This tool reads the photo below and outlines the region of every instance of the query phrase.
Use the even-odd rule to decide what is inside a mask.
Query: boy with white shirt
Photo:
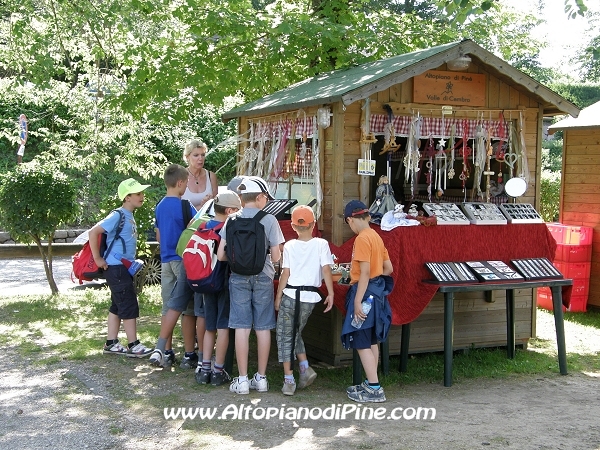
[[[322,298],[317,288],[325,281],[328,294],[325,300],[325,313],[332,309],[334,296],[331,269],[333,258],[327,241],[313,236],[315,221],[314,213],[310,207],[302,205],[295,208],[292,213],[291,223],[299,238],[285,242],[283,252],[282,271],[275,300],[275,308],[278,312],[276,331],[279,361],[283,363],[284,373],[284,382],[282,390],[284,395],[293,395],[296,389],[292,363],[295,354],[299,361],[299,389],[311,385],[317,376],[316,372],[309,366],[301,333],[314,307]]]

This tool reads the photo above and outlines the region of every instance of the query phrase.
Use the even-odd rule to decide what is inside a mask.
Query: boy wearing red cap
[[[313,210],[309,206],[302,205],[295,208],[292,213],[291,223],[299,238],[285,242],[283,251],[282,270],[279,280],[278,289],[275,300],[275,308],[278,312],[276,331],[279,362],[283,363],[284,373],[284,382],[282,390],[284,395],[293,395],[296,389],[292,363],[296,355],[299,361],[299,388],[303,388],[313,383],[318,374],[309,366],[301,333],[314,307],[322,298],[317,288],[325,281],[328,294],[325,300],[325,313],[332,309],[334,296],[331,269],[333,258],[327,241],[313,236],[315,221]]]

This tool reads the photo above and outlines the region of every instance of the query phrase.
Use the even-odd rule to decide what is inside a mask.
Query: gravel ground
[[[309,407],[324,410],[333,405],[342,408],[355,407],[341,391],[324,389],[318,382],[293,397],[282,397],[279,384],[274,381],[268,393],[239,396],[229,393],[226,386],[217,388],[197,385],[191,372],[181,370],[163,371],[149,366],[146,360],[100,355],[81,361],[65,361],[44,365],[36,363],[36,354],[18,354],[13,348],[4,349],[4,362],[0,379],[0,448],[37,449],[50,448],[73,449],[157,449],[161,448],[304,449],[433,449],[513,448],[518,449],[600,449],[600,373],[571,373],[566,376],[517,376],[500,379],[460,380],[448,389],[440,383],[385,387],[388,402],[377,406],[386,407],[386,417],[398,408],[423,407],[436,409],[436,420],[356,420],[351,414],[347,419],[316,420],[279,417],[269,420],[180,420],[165,420],[163,407],[213,407],[218,409],[247,407],[260,408]],[[34,261],[8,262],[0,259],[0,282],[3,292],[25,293],[44,289],[45,278],[22,273],[24,268],[34,270]],[[600,351],[600,330],[565,321],[567,352],[598,355]],[[553,316],[539,310],[537,325],[538,336],[551,342],[555,340]],[[60,290],[74,287],[68,278],[69,264],[68,259],[55,265]],[[552,348],[540,351],[550,354],[549,365],[558,370]]]

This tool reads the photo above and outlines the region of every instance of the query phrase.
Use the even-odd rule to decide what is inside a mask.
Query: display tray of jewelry
[[[438,263],[428,262],[430,263],[425,263],[426,267],[435,278],[436,281],[443,282],[463,283],[470,282],[477,282],[478,280],[475,275],[471,272],[466,264],[462,262],[442,262]]]
[[[511,262],[515,267],[523,276],[526,280],[550,278],[560,279],[564,278],[562,273],[556,269],[550,261],[546,258],[530,258],[526,259],[519,259],[511,260]]]
[[[521,274],[502,261],[467,261],[466,264],[475,274],[475,275],[479,280],[484,282],[488,281],[511,280],[523,280],[524,278]]]
[[[507,219],[509,223],[543,223],[544,221],[538,212],[534,209],[533,205],[529,204],[509,203],[499,205],[501,210]]]
[[[469,225],[470,221],[455,203],[424,203],[423,207],[429,216],[435,215],[437,219],[437,225]]]
[[[507,219],[497,205],[493,203],[462,203],[462,208],[465,214],[468,218],[471,224],[482,225],[507,225]]]

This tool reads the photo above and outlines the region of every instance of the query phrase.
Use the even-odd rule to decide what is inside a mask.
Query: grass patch
[[[110,303],[110,291],[106,289],[76,290],[56,296],[34,296],[0,297],[0,343],[18,348],[20,354],[32,360],[34,364],[52,364],[65,359],[78,361],[89,360],[100,366],[93,371],[104,372],[104,363],[112,365],[131,365],[127,358],[115,358],[109,364],[102,354],[102,345],[105,339],[107,310]],[[557,360],[551,350],[553,343],[539,339],[531,339],[530,350],[517,349],[515,359],[506,359],[506,348],[487,348],[456,352],[453,361],[453,379],[494,378],[536,374],[556,374],[559,370]],[[408,385],[418,383],[439,383],[443,378],[443,352],[410,355],[407,373],[398,373],[399,358],[390,358],[390,374],[382,376],[382,382],[386,385]],[[139,297],[141,315],[138,328],[138,337],[148,345],[153,345],[160,330],[160,315],[162,303],[159,286],[148,286]],[[303,396],[326,395],[328,389],[335,392],[345,388],[352,377],[352,367],[319,370],[320,391],[306,390],[297,393],[289,402],[302,401]],[[567,358],[570,371],[600,372],[600,359],[595,355],[584,355],[569,353]],[[565,313],[565,320],[600,329],[600,312],[584,313]],[[282,369],[276,358],[274,338],[268,372],[273,389],[278,389]],[[156,380],[172,382],[176,373],[154,374]],[[201,396],[211,389],[191,383],[191,387]],[[122,401],[128,401],[137,390],[133,389],[119,396]],[[156,402],[157,407],[168,404],[168,400],[159,396],[150,403]],[[256,349],[255,336],[252,332],[250,344],[251,353]],[[177,347],[182,346],[179,330],[174,333]],[[255,361],[255,357],[250,354],[250,362]]]

